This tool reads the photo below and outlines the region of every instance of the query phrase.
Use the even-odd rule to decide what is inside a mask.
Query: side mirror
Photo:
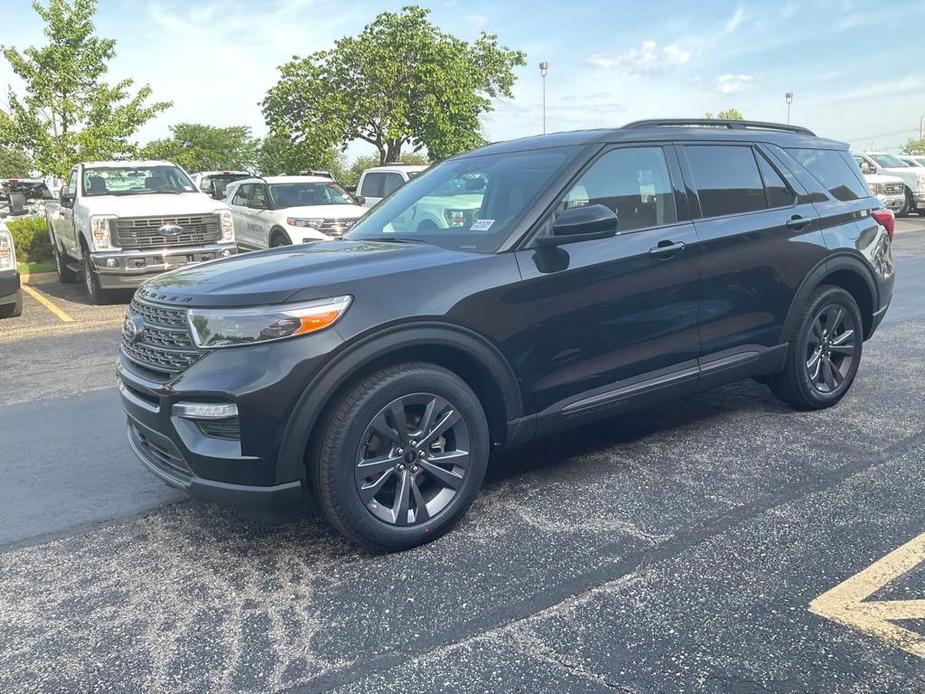
[[[566,209],[557,216],[553,224],[551,235],[536,239],[536,244],[542,246],[553,246],[567,243],[611,237],[616,235],[618,222],[618,216],[614,211],[601,204],[593,204]]]
[[[366,204],[366,198],[361,195],[357,195],[353,197],[355,199],[357,204],[362,206]]]
[[[73,196],[63,189],[60,193],[60,203],[62,207],[70,208],[73,204],[74,200]]]

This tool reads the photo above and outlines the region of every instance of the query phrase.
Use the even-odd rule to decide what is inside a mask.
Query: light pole
[[[544,135],[546,132],[546,78],[549,66],[548,61],[543,61],[539,63],[542,80],[542,131]]]
[[[787,124],[789,125],[791,121],[791,103],[792,105],[794,95],[793,92],[785,92],[785,99],[787,106]]]

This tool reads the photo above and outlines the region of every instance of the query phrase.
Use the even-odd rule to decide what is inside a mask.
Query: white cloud
[[[681,48],[676,44],[669,44],[660,48],[655,40],[644,40],[639,48],[634,48],[624,53],[616,55],[611,55],[603,53],[596,53],[587,58],[587,63],[596,67],[607,70],[614,70],[635,75],[650,75],[685,65],[690,61],[691,53]]]
[[[732,94],[740,92],[750,87],[754,80],[753,75],[739,74],[722,74],[716,80],[716,86],[718,91],[722,94]]]
[[[736,10],[732,17],[725,23],[724,28],[725,33],[732,33],[742,24],[745,19],[745,11],[740,5]]]

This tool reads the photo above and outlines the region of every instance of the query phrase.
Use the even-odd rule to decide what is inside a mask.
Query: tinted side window
[[[762,210],[768,208],[764,188],[752,148],[748,146],[724,146],[689,146],[685,148],[698,192],[704,217],[711,217]]]
[[[252,188],[248,196],[249,207],[254,207],[258,209],[262,209],[267,208],[267,195],[265,186],[261,184],[254,184],[250,187]]]
[[[677,220],[676,210],[664,153],[661,147],[633,147],[614,150],[602,155],[560,201],[559,210],[591,204],[601,204],[615,211],[618,217],[618,232],[625,232],[637,229],[673,223]]]
[[[766,190],[768,205],[771,208],[786,207],[794,204],[796,196],[779,174],[761,153],[757,153],[757,158],[761,174]]]
[[[386,173],[384,176],[384,183],[382,195],[384,197],[389,195],[404,184],[404,180],[400,174],[396,173]]]
[[[72,196],[76,196],[77,190],[77,169],[71,171],[68,181],[67,186],[67,191],[68,195]]]
[[[802,165],[814,175],[838,201],[851,201],[869,196],[869,194],[861,178],[855,172],[841,152],[837,150],[790,148],[786,150]]]
[[[384,179],[384,174],[379,172],[369,173],[364,177],[362,187],[359,194],[366,197],[384,197],[382,194]]]

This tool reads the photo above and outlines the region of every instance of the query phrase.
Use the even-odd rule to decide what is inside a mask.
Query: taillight
[[[893,241],[895,225],[895,217],[893,211],[888,209],[876,209],[871,212],[871,216],[881,225],[885,228],[891,241]]]

